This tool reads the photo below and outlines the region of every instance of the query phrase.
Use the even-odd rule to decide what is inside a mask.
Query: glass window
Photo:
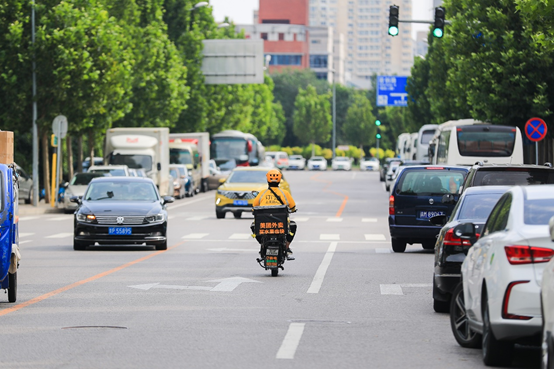
[[[428,144],[433,137],[435,133],[435,130],[426,130],[422,132],[420,140],[421,144]]]
[[[302,56],[300,55],[290,55],[272,54],[271,57],[271,61],[270,59],[269,65],[301,65],[302,63]]]
[[[266,172],[264,171],[234,171],[230,176],[227,181],[229,183],[267,183]]]
[[[524,223],[531,225],[548,225],[551,217],[554,216],[554,199],[534,199],[532,200],[526,199],[524,203]]]
[[[133,182],[129,181],[107,182],[103,181],[90,184],[85,194],[85,199],[88,201],[99,201],[103,200],[108,201],[145,201],[150,202],[158,200],[157,192],[153,183],[145,182]]]
[[[511,127],[477,126],[466,126],[457,128],[457,134],[459,153],[463,156],[476,156],[499,157],[504,157],[511,156],[515,145],[516,129]]]
[[[491,194],[487,193],[488,194],[478,194],[465,196],[460,206],[460,210],[456,218],[456,219],[477,220],[482,221],[486,221],[492,210],[494,206],[502,195],[501,193],[495,193]]]
[[[191,153],[190,151],[185,149],[171,148],[170,151],[170,164],[192,164],[192,158]]]
[[[327,68],[328,66],[328,56],[326,55],[310,55],[310,68]]]
[[[487,235],[506,228],[502,226],[504,219],[507,224],[507,213],[505,205],[508,201],[508,213],[509,211],[509,205],[511,205],[511,194],[504,194],[497,203],[491,212],[484,229],[483,235]]]
[[[75,175],[72,179],[70,183],[70,185],[79,186],[84,186],[88,185],[93,178],[102,177],[105,175],[102,173],[94,173],[88,172],[86,173],[79,173]]]
[[[473,185],[530,185],[554,184],[554,170],[550,169],[516,168],[502,168],[502,170],[484,170],[476,171],[475,177]]]
[[[401,195],[411,195],[415,196],[420,195],[428,195],[452,193],[453,194],[457,193],[460,186],[463,182],[465,173],[463,171],[447,170],[436,170],[423,169],[419,170],[414,170],[404,171],[399,181],[397,189],[397,193]]]
[[[146,170],[147,172],[152,170],[152,157],[148,155],[130,155],[116,154],[111,156],[109,164],[116,165],[126,165],[130,168],[137,169],[141,168]]]

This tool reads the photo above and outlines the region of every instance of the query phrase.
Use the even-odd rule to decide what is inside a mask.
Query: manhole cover
[[[62,329],[128,329],[127,327],[117,326],[73,326],[69,327],[62,327]]]

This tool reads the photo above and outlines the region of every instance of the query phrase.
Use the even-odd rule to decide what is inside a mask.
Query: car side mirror
[[[219,178],[219,183],[223,184],[226,180],[226,178],[221,178],[220,180]]]
[[[475,229],[475,225],[472,223],[462,223],[455,227],[453,232],[455,236],[462,239],[469,240],[472,246],[477,240],[477,238]]]
[[[157,165],[157,170],[160,171],[161,171],[162,168],[161,163],[158,162]]]
[[[441,202],[444,204],[455,204],[457,201],[458,200],[454,194],[447,194],[443,195]]]
[[[438,226],[444,226],[447,222],[447,216],[445,215],[437,215],[435,216],[434,216],[429,219],[432,224]]]
[[[64,184],[63,182],[63,187],[67,189],[68,185],[69,187],[69,182],[65,182]]]
[[[552,217],[549,222],[549,228],[551,239],[552,240],[554,241],[554,217]]]
[[[163,199],[163,203],[164,205],[169,203],[173,203],[175,201],[174,197],[170,196],[164,196]]]
[[[82,197],[80,196],[73,196],[70,198],[70,202],[76,203],[77,204],[81,204]]]

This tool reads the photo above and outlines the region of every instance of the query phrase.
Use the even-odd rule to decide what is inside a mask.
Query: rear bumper
[[[245,206],[235,206],[229,205],[231,206],[216,206],[216,212],[252,212],[252,207],[251,205]]]
[[[435,241],[440,231],[441,227],[431,226],[416,226],[418,225],[403,226],[395,225],[393,221],[391,221],[391,216],[389,216],[389,227],[391,238],[394,238],[406,240],[407,243],[417,243],[424,242]]]
[[[455,288],[461,281],[461,274],[434,274],[434,283],[436,288],[433,292],[433,299],[441,301],[448,301],[451,295]]]

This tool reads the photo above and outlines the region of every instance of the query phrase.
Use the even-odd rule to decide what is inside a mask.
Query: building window
[[[327,80],[328,78],[328,77],[327,73],[314,73],[316,74],[316,78],[322,80]]]
[[[267,40],[268,38],[268,34],[266,33],[261,33],[261,37],[263,40]]]
[[[278,36],[279,41],[284,41],[284,33],[279,33]]]
[[[270,60],[269,65],[302,65],[302,56],[300,55],[293,55],[273,54],[269,54],[271,55],[271,59]]]
[[[328,56],[326,55],[310,55],[310,68],[327,68],[328,66]]]
[[[290,20],[286,19],[265,19],[261,21],[263,22],[261,23],[268,24],[290,24]]]
[[[320,44],[321,42],[321,40],[319,39],[312,39],[311,42],[313,44]]]

